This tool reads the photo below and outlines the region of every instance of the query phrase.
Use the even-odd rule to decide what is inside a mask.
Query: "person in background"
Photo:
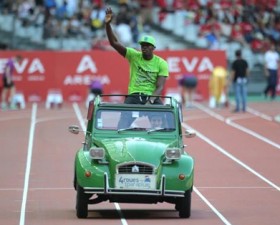
[[[198,82],[197,77],[193,74],[185,74],[180,78],[178,83],[181,88],[180,92],[181,94],[181,100],[182,104],[186,107],[192,107],[194,98],[194,96]]]
[[[241,110],[240,106],[242,107],[242,111],[246,113],[247,97],[247,89],[248,77],[249,73],[248,64],[246,60],[242,58],[242,54],[241,50],[237,50],[235,53],[236,58],[233,62],[231,68],[231,79],[234,86],[235,98],[236,105],[235,108],[234,112],[238,112]]]
[[[103,86],[100,80],[96,79],[92,79],[92,80],[89,86],[89,91],[88,96],[86,100],[86,107],[90,106],[89,105],[89,103],[92,99],[93,101],[97,95],[99,95],[103,94]]]
[[[16,93],[16,89],[15,85],[13,81],[13,75],[15,67],[15,63],[17,63],[21,61],[22,60],[22,56],[20,55],[18,55],[8,60],[4,67],[4,72],[2,76],[3,82],[3,89],[1,95],[1,108],[3,109],[7,109],[9,106],[11,109],[15,109],[17,107],[16,106],[13,101],[15,93]]]
[[[266,98],[268,94],[270,91],[271,100],[274,100],[276,96],[276,89],[278,81],[278,77],[279,59],[279,55],[277,51],[276,50],[275,43],[271,42],[270,49],[264,53],[264,73],[267,79],[267,85],[264,91],[264,94]]]
[[[227,70],[222,66],[216,66],[213,70],[211,76],[209,80],[209,96],[210,94],[209,103],[209,107],[212,108],[224,106],[227,106],[227,95],[226,97],[227,91]]]

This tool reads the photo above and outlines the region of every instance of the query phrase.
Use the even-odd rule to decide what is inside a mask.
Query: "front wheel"
[[[87,218],[88,214],[88,197],[84,192],[83,188],[77,184],[76,185],[76,216],[79,218]]]
[[[176,210],[180,211],[179,212],[179,217],[182,218],[189,218],[191,214],[191,190],[189,190],[185,192],[185,196],[181,198],[178,198],[178,199],[175,206]]]

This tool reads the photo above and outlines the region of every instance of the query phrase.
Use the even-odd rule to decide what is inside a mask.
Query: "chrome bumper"
[[[107,173],[104,173],[104,188],[99,188],[85,187],[83,188],[85,193],[90,194],[95,194],[116,195],[136,195],[155,196],[164,197],[162,196],[171,197],[184,197],[185,191],[170,190],[166,190],[165,187],[166,180],[164,175],[163,174],[161,178],[160,189],[150,190],[127,189],[122,189],[110,188],[109,185],[108,177]]]

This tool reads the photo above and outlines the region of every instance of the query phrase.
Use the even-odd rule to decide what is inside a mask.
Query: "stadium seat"
[[[198,35],[199,27],[197,25],[193,24],[189,24],[189,25],[185,27],[184,38],[187,42],[195,43],[198,37]]]
[[[174,29],[174,14],[172,13],[167,13],[166,17],[164,19],[161,23],[161,27],[166,30],[171,31]]]

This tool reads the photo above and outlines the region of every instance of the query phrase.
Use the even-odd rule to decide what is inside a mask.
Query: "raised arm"
[[[112,29],[111,24],[110,24],[112,20],[113,14],[112,10],[109,6],[106,10],[105,24],[107,36],[110,44],[116,51],[124,57],[125,57],[126,53],[126,47],[123,46],[118,40]]]

